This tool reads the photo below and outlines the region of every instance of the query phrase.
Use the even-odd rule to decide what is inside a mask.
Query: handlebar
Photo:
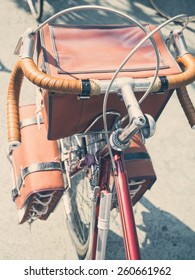
[[[35,34],[30,30],[25,33],[25,40],[21,39],[17,47],[17,52],[22,44],[24,53],[23,54],[21,59],[16,63],[11,75],[8,89],[7,104],[8,140],[12,148],[20,144],[19,113],[19,99],[21,87],[24,76],[28,78],[30,82],[43,89],[61,94],[72,94],[80,96],[81,98],[85,98],[89,96],[97,95],[105,93],[110,81],[91,80],[67,79],[52,77],[40,71],[35,64],[33,60],[33,53],[35,41]],[[150,92],[161,92],[172,89],[178,89],[178,97],[181,96],[181,92],[184,92],[185,86],[191,83],[195,80],[195,59],[188,51],[183,43],[182,32],[176,32],[171,35],[171,40],[179,51],[176,59],[181,68],[184,72],[174,75],[159,77],[156,80],[153,84],[153,78],[133,79],[133,85],[131,85],[134,92],[143,92],[147,90],[152,83],[153,85]],[[195,110],[187,98],[179,98],[180,102],[185,110],[186,116],[191,119],[189,121],[192,127],[195,127]],[[116,79],[113,83],[109,91],[119,93],[121,88],[119,80],[119,82]],[[185,89],[185,97],[187,93]]]
[[[195,109],[189,97],[186,87],[185,86],[177,89],[177,96],[185,114],[192,129],[195,129]]]
[[[184,54],[183,56],[179,57],[176,59],[178,63],[182,68],[183,66],[185,70],[186,71],[176,75],[171,75],[167,77],[168,81],[168,85],[167,89],[174,89],[182,87],[192,83],[195,79],[195,59],[192,55],[188,53],[189,54]]]
[[[73,94],[80,95],[82,94],[82,80],[72,80],[54,77],[52,77],[40,71],[35,64],[32,58],[24,58],[19,60],[15,67],[21,69],[24,75],[24,76],[28,78],[30,82],[41,88],[51,91],[59,93]],[[155,92],[173,89],[179,88],[187,85],[191,83],[195,80],[195,58],[191,54],[187,53],[181,57],[177,57],[177,61],[186,71],[176,75],[172,75],[165,77],[157,79],[157,80],[153,86],[151,91]],[[90,80],[90,96],[97,95],[101,93],[101,81],[94,80]],[[139,79],[139,85],[141,82],[145,83],[144,79]],[[136,81],[135,83],[135,92],[136,90]]]
[[[14,145],[18,145],[20,142],[19,115],[19,101],[20,91],[22,83],[24,76],[28,78],[32,83],[41,88],[51,91],[63,94],[69,94],[82,95],[83,89],[83,85],[85,81],[79,80],[73,80],[65,79],[61,78],[51,77],[44,73],[39,70],[35,64],[32,58],[24,58],[17,61],[11,75],[10,80],[8,91],[7,102],[7,111],[8,133],[8,141]],[[165,77],[159,77],[156,81],[152,88],[151,92],[156,92],[180,88],[184,89],[185,86],[191,83],[195,80],[195,58],[191,54],[187,53],[182,56],[177,57],[177,62],[186,70],[181,73],[176,75],[172,75]],[[104,93],[102,89],[105,85],[105,81],[91,80],[89,81],[90,89],[90,94],[91,96],[100,94]],[[152,79],[139,79],[138,83],[136,83],[136,79],[134,79],[134,92],[139,91],[140,87],[142,91],[150,85]],[[181,105],[188,111],[189,104],[185,105]],[[116,87],[119,89],[115,82],[111,91]],[[180,99],[180,103],[185,102],[185,99]],[[192,111],[190,108],[190,113],[187,113],[187,115],[191,115]],[[193,121],[192,127],[195,125],[195,121]],[[195,120],[194,116],[192,118],[194,120]],[[194,111],[193,114],[195,115]]]

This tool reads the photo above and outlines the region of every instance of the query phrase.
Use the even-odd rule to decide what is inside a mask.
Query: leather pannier
[[[41,117],[40,122],[40,127],[38,127],[36,115],[35,113],[36,109],[36,105],[27,105],[20,107],[20,117],[21,139],[21,145],[13,150],[10,156],[13,169],[13,175],[15,184],[12,193],[12,197],[15,202],[18,211],[19,223],[23,223],[26,221],[30,223],[37,219],[46,220],[50,214],[54,210],[63,194],[64,188],[64,183],[62,171],[62,164],[61,164],[57,141],[49,141],[47,138],[47,133]]]
[[[40,39],[37,44],[38,54],[38,65],[43,71],[52,76],[70,79],[111,79],[114,73],[124,59],[135,46],[145,37],[145,33],[137,26],[118,25],[72,26],[54,24],[44,26],[40,33]],[[60,94],[53,92],[43,91],[43,95],[44,111],[43,115],[45,123],[47,129],[48,139],[57,139],[83,132],[86,128],[94,119],[98,115],[102,112],[103,96],[94,96],[87,100],[78,100],[77,96],[64,93]],[[156,56],[151,42],[148,39],[142,46],[131,58],[126,64],[118,76],[130,77],[134,78],[149,77],[154,75],[156,64]],[[159,76],[181,73],[180,69],[164,43],[161,33],[159,32],[154,35],[154,39],[158,47],[160,54],[160,65]],[[157,120],[170,97],[172,92],[166,92],[166,94],[150,94],[143,103],[141,107],[144,113],[150,114]],[[117,95],[111,94],[108,100],[107,110],[114,110],[118,112],[123,116],[126,115],[126,109],[123,103],[119,99]],[[156,27],[149,25],[144,26],[149,31]],[[139,93],[136,96],[139,100],[144,93]]]
[[[140,199],[147,190],[150,189],[156,180],[156,175],[149,155],[147,150],[145,146],[142,142],[140,138],[140,134],[137,134],[132,138],[130,148],[126,149],[124,153],[124,161],[125,163],[128,180],[131,197],[133,205],[135,205],[137,201],[141,200]]]

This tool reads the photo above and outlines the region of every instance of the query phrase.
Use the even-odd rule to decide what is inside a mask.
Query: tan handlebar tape
[[[12,72],[9,85],[7,99],[7,112],[8,134],[8,141],[11,142],[20,141],[19,116],[19,102],[20,92],[24,75],[33,83],[39,87],[52,91],[60,93],[72,94],[79,95],[82,93],[82,80],[73,80],[51,77],[40,71],[37,67],[34,62],[31,58],[26,58],[24,59],[20,59],[16,64]],[[195,79],[195,58],[190,54],[186,54],[182,57],[177,58],[177,62],[184,68],[185,68],[185,72],[179,74],[166,77],[168,81],[168,89],[173,89],[180,88],[188,84],[193,82]],[[90,95],[96,95],[100,94],[101,89],[98,81],[94,80],[90,80]],[[157,81],[159,88],[159,78]]]
[[[19,99],[21,87],[23,81],[24,75],[21,69],[20,65],[20,61],[18,61],[15,65],[15,66],[11,74],[8,90],[7,99],[7,121],[8,137],[8,141],[9,143],[14,142],[20,142],[20,138],[19,117]]]
[[[81,94],[82,90],[82,85],[81,80],[72,80],[60,78],[52,77],[40,71],[37,67],[34,62],[31,58],[26,58],[21,60],[21,67],[24,74],[31,82],[41,88],[51,91],[61,93],[67,92],[65,93],[70,94]]]
[[[177,95],[180,103],[187,118],[190,125],[192,129],[195,129],[195,109],[188,94],[186,87],[185,86],[178,89],[177,90]]]
[[[26,76],[31,82],[40,87],[48,90],[60,93],[80,95],[82,92],[82,80],[71,80],[59,78],[51,77],[40,71],[35,65],[33,60],[29,58],[24,58],[26,59],[21,59],[17,61],[11,74],[8,90],[7,99],[7,113],[8,135],[8,139],[9,143],[12,142],[20,142],[19,116],[19,100],[21,88],[24,76]],[[100,94],[100,86],[96,80],[90,80],[90,86],[91,96]]]
[[[167,77],[168,81],[168,89],[176,89],[187,85],[191,83],[195,80],[195,58],[190,54],[185,54],[181,57],[179,57],[178,56],[177,61],[181,66],[183,70],[184,67],[185,71],[179,74],[173,75],[171,75]]]

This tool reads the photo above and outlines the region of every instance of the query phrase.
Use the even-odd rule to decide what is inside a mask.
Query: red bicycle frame
[[[141,258],[140,253],[138,240],[135,222],[132,203],[131,201],[128,183],[127,178],[126,170],[124,166],[123,153],[113,150],[114,159],[116,167],[114,174],[114,180],[116,189],[118,204],[121,219],[124,241],[124,246],[126,254],[126,259],[137,260]],[[100,165],[99,180],[99,185],[100,189],[98,195],[96,205],[96,218],[94,230],[93,235],[92,255],[92,259],[95,259],[98,231],[98,226],[97,228],[100,202],[100,195],[102,191],[109,192],[109,181],[111,169],[111,162],[108,156],[104,156],[105,152],[104,148],[101,153]]]
[[[116,166],[116,175],[114,176],[115,180],[115,184],[117,195],[119,210],[120,213],[123,232],[124,241],[124,245],[126,253],[126,258],[129,259],[133,260],[137,260],[141,258],[140,253],[138,240],[135,222],[132,203],[131,201],[129,188],[127,178],[126,170],[124,167],[124,162],[122,157],[122,153],[114,151],[114,159]]]

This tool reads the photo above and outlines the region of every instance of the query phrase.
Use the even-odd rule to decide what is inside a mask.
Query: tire
[[[89,176],[90,168],[88,168],[81,171],[72,177],[68,177],[68,173],[66,177],[68,188],[63,197],[63,202],[67,219],[67,224],[70,234],[72,240],[76,249],[79,259],[85,259],[88,252],[91,234],[90,235],[91,226],[92,210],[92,206],[93,188],[90,182]],[[71,150],[75,150],[75,145],[74,148],[71,139],[68,144]],[[79,154],[83,150],[81,146],[79,149]],[[76,160],[77,155],[74,159]]]
[[[157,0],[150,0],[150,2],[153,7],[159,14],[167,19],[170,19],[172,17],[169,13],[169,12],[166,11],[168,10],[163,8],[165,7],[169,7],[169,5],[166,5],[164,1],[160,1],[160,2]],[[191,15],[193,16],[189,16],[189,21],[193,22],[194,20],[195,22],[195,15]],[[182,9],[179,10],[182,11],[176,14],[183,13],[189,14],[187,12],[183,12]],[[175,22],[181,22],[186,21],[181,19],[182,20],[175,20]],[[189,11],[191,10],[189,9],[188,9]],[[193,12],[192,10],[191,12]]]
[[[33,16],[37,21],[41,19],[43,10],[43,0],[27,0],[30,10]]]

